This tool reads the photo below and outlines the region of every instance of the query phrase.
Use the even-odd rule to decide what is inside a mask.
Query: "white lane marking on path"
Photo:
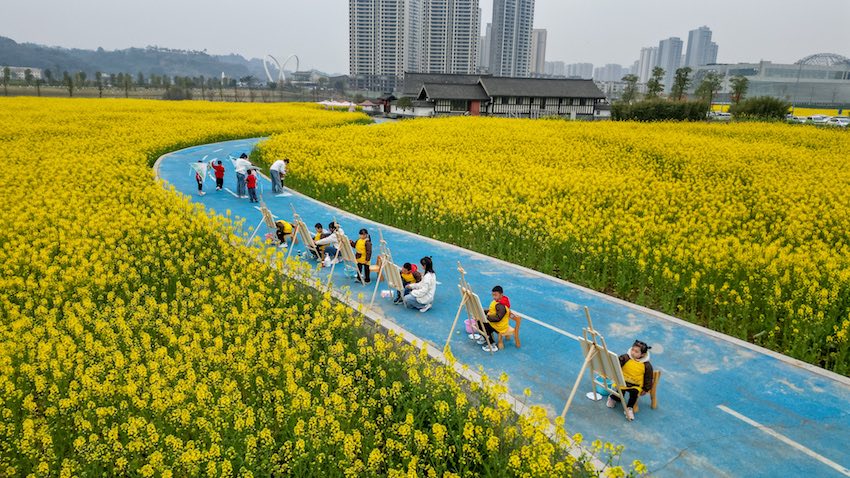
[[[255,209],[261,212],[262,212],[262,209],[260,207],[256,206],[254,206],[254,210]],[[276,219],[279,217],[272,213],[271,216]]]
[[[579,340],[579,337],[575,335],[556,327],[541,321],[527,315],[516,312],[512,312],[524,319],[537,324],[541,326],[557,333],[565,336],[577,341]]]
[[[204,155],[204,158],[203,156],[202,161],[205,161],[206,159],[209,155]]]
[[[799,451],[839,472],[845,476],[850,476],[850,469],[847,468],[819,454],[799,443],[779,433],[771,428],[761,424],[735,411],[724,405],[716,405],[720,410],[731,415],[736,418],[756,428]]]
[[[227,188],[224,188],[225,192],[226,191],[235,197],[239,198],[239,196],[231,190]]]
[[[220,148],[212,151],[213,153],[218,152],[223,150],[223,148]]]

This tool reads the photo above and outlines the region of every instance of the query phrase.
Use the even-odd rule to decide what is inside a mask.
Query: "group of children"
[[[251,203],[258,203],[257,184],[259,173],[259,169],[248,160],[247,154],[242,153],[233,163],[237,181],[236,188],[236,195],[241,198],[248,198]],[[273,162],[270,168],[272,179],[272,188],[274,195],[283,191],[286,168],[289,163],[289,158]],[[222,191],[225,173],[225,168],[221,160],[214,160],[209,163],[214,172],[216,184],[216,191]],[[204,178],[196,169],[195,174],[199,195],[205,195],[203,190]],[[202,159],[197,161],[202,164]]]
[[[634,420],[634,407],[639,397],[646,394],[652,389],[654,377],[653,368],[650,362],[650,346],[640,340],[636,340],[628,352],[618,357],[625,383],[617,387],[626,399],[624,406],[624,414],[629,421]],[[486,337],[474,331],[468,337],[473,340],[487,352],[495,352],[499,350],[496,341],[499,334],[505,334],[510,329],[511,305],[509,298],[504,294],[504,290],[499,284],[491,289],[492,300],[488,308],[484,310],[487,321],[477,323],[477,329],[485,333]],[[622,401],[618,396],[610,394],[606,404],[608,408],[613,408]]]
[[[624,412],[628,420],[634,420],[633,408],[638,398],[651,390],[653,383],[653,369],[650,362],[649,345],[637,339],[627,353],[618,357],[626,383],[618,387],[625,399]],[[393,302],[424,313],[432,307],[435,297],[437,281],[431,257],[422,257],[417,265],[407,262],[402,265],[400,273],[405,292],[396,292]],[[498,352],[497,340],[500,334],[506,334],[510,329],[511,303],[502,286],[496,284],[491,291],[492,301],[484,311],[487,321],[478,323],[476,329],[486,335],[474,331],[468,335],[486,352]],[[316,223],[314,239],[316,250],[310,251],[314,258],[329,266],[337,256],[340,237],[344,237],[344,231],[338,223],[330,222],[326,230],[321,223]],[[357,280],[364,284],[371,284],[372,241],[367,229],[359,229],[358,239],[348,241],[355,252],[357,264]],[[294,225],[280,219],[277,224],[277,238],[283,247],[294,241]],[[607,401],[608,408],[614,408],[622,399],[610,394]]]
[[[419,262],[421,270],[415,265],[408,262],[404,263],[400,270],[401,279],[404,286],[404,292],[396,292],[393,304],[401,304],[424,313],[432,307],[435,298],[437,281],[431,257],[422,257]],[[344,231],[338,223],[330,222],[326,230],[320,222],[314,225],[314,234],[313,239],[317,249],[309,251],[316,260],[322,261],[323,266],[329,266],[338,260],[339,239],[344,236]],[[371,284],[371,269],[373,253],[373,245],[371,237],[367,229],[363,228],[358,231],[358,238],[354,240],[349,240],[349,245],[353,248],[357,267],[356,279],[363,284]],[[283,220],[277,220],[276,236],[281,247],[285,247],[295,241],[293,224]]]

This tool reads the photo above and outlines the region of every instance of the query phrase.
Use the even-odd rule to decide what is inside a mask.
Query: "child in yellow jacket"
[[[650,360],[650,346],[637,339],[627,353],[618,357],[626,383],[619,386],[620,392],[627,396],[625,411],[626,418],[630,421],[634,420],[634,413],[633,408],[638,398],[651,390],[653,383],[653,370]],[[614,408],[621,401],[619,397],[610,394],[607,401],[608,408]]]
[[[368,284],[371,282],[370,275],[370,269],[372,253],[372,240],[366,228],[359,230],[359,237],[357,241],[350,240],[350,244],[355,250],[355,256],[357,261],[358,273],[358,280],[364,284]]]

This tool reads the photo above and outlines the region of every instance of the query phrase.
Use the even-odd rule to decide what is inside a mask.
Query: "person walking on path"
[[[257,175],[255,174],[253,169],[247,169],[247,175],[245,181],[247,188],[249,199],[251,203],[259,202],[257,196],[256,188],[257,184]]]

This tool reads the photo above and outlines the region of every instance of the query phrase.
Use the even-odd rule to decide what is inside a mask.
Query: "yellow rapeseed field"
[[[279,132],[326,128],[365,119],[362,115],[323,112],[309,106],[185,103],[124,100],[0,99],[0,150],[5,158],[0,169],[0,432],[0,476],[350,476],[546,476],[591,473],[587,461],[565,454],[576,443],[563,432],[552,442],[542,433],[548,423],[542,409],[520,419],[499,396],[505,384],[464,385],[449,368],[437,365],[397,337],[367,333],[352,309],[284,280],[277,271],[255,259],[259,251],[231,245],[234,230],[227,218],[210,218],[186,198],[162,188],[152,177],[150,163],[159,153],[192,144]],[[605,473],[621,477],[626,471],[613,465]],[[603,447],[616,457],[618,448]]]
[[[354,126],[279,134],[260,148],[265,159],[285,155],[293,159],[289,181],[299,190],[353,212],[524,265],[641,303],[841,373],[850,373],[850,235],[850,135],[846,131],[799,128],[781,124],[593,123],[475,118],[453,118],[403,122],[371,127]]]

